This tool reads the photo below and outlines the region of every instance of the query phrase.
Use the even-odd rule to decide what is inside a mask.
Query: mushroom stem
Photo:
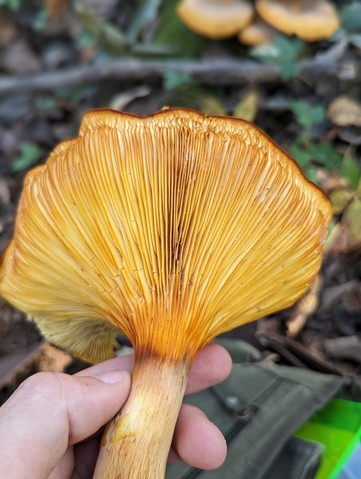
[[[155,355],[136,355],[132,379],[132,388],[127,401],[121,412],[109,423],[104,433],[93,479],[137,479],[141,478],[154,479],[164,478],[167,459],[177,418],[184,394],[190,364],[190,360],[174,361]]]

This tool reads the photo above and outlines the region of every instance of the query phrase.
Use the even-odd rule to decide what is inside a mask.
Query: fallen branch
[[[160,80],[169,72],[190,74],[194,81],[210,85],[234,85],[250,83],[267,83],[276,81],[280,79],[280,69],[278,65],[272,64],[264,64],[250,60],[219,59],[195,60],[156,60],[116,59],[94,64],[79,66],[63,70],[19,77],[9,76],[0,76],[0,95],[40,91],[49,91],[65,87],[73,87],[106,80],[129,81],[153,81]],[[346,81],[354,81],[360,77],[359,65],[355,62],[349,61],[326,61],[315,58],[301,63],[298,76],[307,77],[307,81],[318,80],[322,77],[329,77]]]

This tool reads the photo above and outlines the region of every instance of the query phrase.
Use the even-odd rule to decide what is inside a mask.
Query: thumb
[[[129,393],[130,385],[130,374],[122,369],[101,374],[97,377],[85,376],[71,376],[61,373],[38,373],[26,380],[0,409],[0,479],[11,477],[17,479],[28,477],[29,470],[33,479],[47,477],[64,454],[69,445],[80,441],[92,435],[121,409]]]

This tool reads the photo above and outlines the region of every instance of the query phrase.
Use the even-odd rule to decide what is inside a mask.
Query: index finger
[[[212,386],[224,380],[230,372],[232,365],[231,359],[229,353],[221,346],[217,344],[209,344],[198,353],[191,368],[186,389],[186,394],[193,393]],[[131,372],[134,360],[134,354],[117,357],[95,365],[76,373],[76,375],[83,376],[96,376],[102,373],[117,369],[124,369]]]

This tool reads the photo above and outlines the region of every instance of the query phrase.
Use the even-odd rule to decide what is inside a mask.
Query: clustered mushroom
[[[340,23],[335,6],[327,0],[255,0],[254,5],[248,0],[182,0],[177,9],[178,16],[192,31],[213,39],[230,37],[236,35],[243,44],[250,45],[257,45],[271,42],[275,35],[280,32],[289,35],[295,35],[306,41],[317,41],[329,38],[339,29]]]
[[[3,256],[0,271],[0,294],[31,317],[51,342],[89,361],[96,362],[112,357],[116,336],[121,332],[127,335],[136,351],[130,396],[123,409],[108,426],[104,434],[94,478],[159,479],[164,476],[167,457],[189,370],[196,353],[219,334],[280,309],[288,307],[303,294],[320,267],[323,245],[331,215],[330,201],[320,190],[306,179],[297,165],[258,128],[242,120],[224,117],[209,117],[190,110],[168,109],[146,118],[107,110],[91,111],[84,116],[78,137],[57,146],[45,164],[28,173],[18,208],[14,236]]]
[[[178,5],[177,11],[179,16],[190,29],[201,35],[214,39],[221,39],[230,37],[235,35],[247,25],[249,24],[253,16],[253,7],[247,1],[237,0],[225,0],[221,1],[213,0],[185,0]]]

